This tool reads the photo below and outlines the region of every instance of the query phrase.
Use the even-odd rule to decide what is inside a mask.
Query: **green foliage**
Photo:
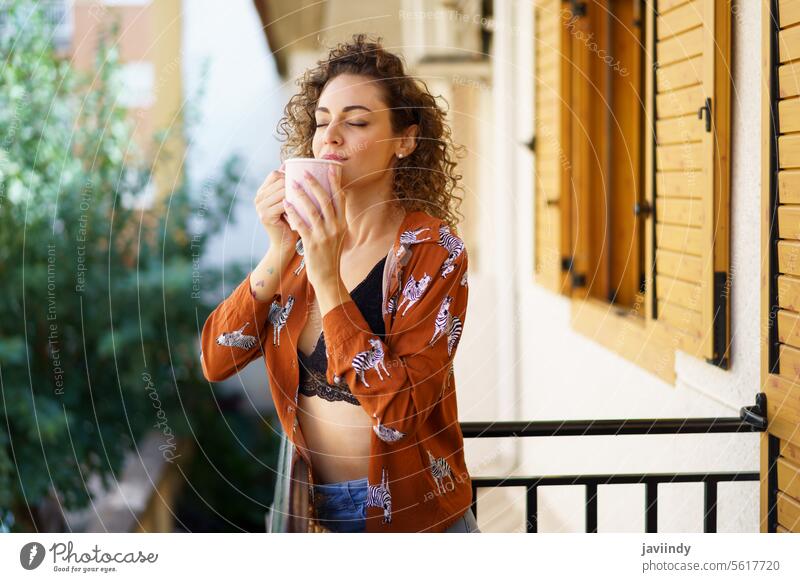
[[[9,509],[14,510],[18,520],[55,488],[65,509],[78,509],[90,503],[86,483],[91,473],[101,475],[105,484],[119,476],[123,457],[147,430],[161,430],[165,440],[188,433],[188,426],[215,404],[211,390],[201,374],[197,336],[213,305],[199,289],[217,289],[220,273],[203,267],[201,259],[209,238],[226,220],[240,174],[238,159],[229,160],[219,180],[206,186],[200,209],[192,198],[185,179],[150,209],[141,198],[156,169],[134,148],[128,113],[118,102],[118,56],[115,44],[102,43],[91,76],[83,75],[52,53],[48,25],[16,1],[6,5],[6,27],[19,33],[0,36],[0,232],[0,382],[0,530],[11,521]],[[173,135],[184,130],[178,125],[169,129]]]

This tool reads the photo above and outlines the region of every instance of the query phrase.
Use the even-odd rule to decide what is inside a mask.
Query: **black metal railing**
[[[494,477],[490,476],[472,477],[472,508],[477,518],[477,489],[492,487],[526,487],[526,532],[533,533],[538,532],[538,506],[537,495],[540,487],[563,485],[585,485],[586,533],[597,533],[597,485],[645,484],[645,528],[647,533],[657,533],[658,487],[659,483],[704,483],[704,533],[714,533],[717,529],[717,500],[718,484],[722,482],[757,481],[761,478],[759,472],[714,472],[708,473],[661,473]],[[684,434],[766,432],[766,395],[759,393],[754,406],[742,407],[739,418],[731,417],[648,419],[548,421],[460,422],[464,438],[539,437],[570,436]],[[769,466],[774,467],[775,459],[770,458]]]

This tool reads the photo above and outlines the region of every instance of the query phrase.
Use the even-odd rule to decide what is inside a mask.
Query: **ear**
[[[404,130],[399,142],[404,156],[405,158],[409,155],[416,149],[417,141],[416,139],[419,132],[419,126],[416,124],[412,124]]]

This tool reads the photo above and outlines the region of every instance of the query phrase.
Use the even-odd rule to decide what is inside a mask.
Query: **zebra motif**
[[[466,269],[463,274],[462,278],[460,282],[460,285],[466,287],[468,286],[468,275]]]
[[[374,368],[377,372],[381,381],[383,381],[383,377],[380,372],[380,367],[383,367],[384,371],[390,377],[383,361],[384,357],[384,351],[381,342],[378,338],[372,338],[368,340],[372,347],[371,349],[357,353],[353,359],[351,364],[363,384],[367,387],[369,386],[365,379],[365,371]]]
[[[423,231],[430,229],[427,226],[416,230],[408,230],[401,233],[400,238],[400,245],[396,253],[396,256],[399,260],[400,266],[406,266],[412,255],[411,246],[432,239],[429,237],[421,239],[417,238]]]
[[[412,273],[402,291],[403,298],[397,308],[399,309],[405,301],[409,301],[401,316],[404,316],[410,307],[418,301],[419,301],[432,279],[426,272],[419,281],[416,281]]]
[[[390,298],[387,304],[387,313],[391,314],[395,312],[397,308],[397,299],[396,295],[391,297]]]
[[[442,225],[439,230],[439,245],[445,248],[448,252],[448,256],[441,267],[442,273],[442,277],[445,278],[455,269],[454,262],[460,256],[464,249],[464,244],[462,240],[456,236],[450,233],[450,228],[446,225]]]
[[[447,349],[448,347],[448,355],[452,355],[453,352],[458,343],[463,327],[461,320],[456,316],[450,313],[449,308],[454,298],[448,295],[442,302],[434,323],[434,334],[428,344],[432,345],[445,334],[448,338]]]
[[[424,231],[429,229],[428,227],[424,227],[416,230],[408,230],[401,233],[400,238],[400,245],[404,246],[409,247],[414,244],[418,244],[425,241],[430,240],[430,236],[424,239],[418,239],[417,237]]]
[[[305,264],[304,255],[304,249],[302,239],[298,238],[295,247],[297,254],[301,256],[301,261],[298,267],[294,271],[295,276],[299,275],[300,271],[304,268]]]
[[[405,433],[384,425],[382,425],[376,413],[372,413],[377,422],[377,426],[373,425],[373,430],[378,437],[385,442],[389,443],[398,441],[405,436]]]
[[[248,350],[255,346],[257,342],[257,338],[253,336],[244,334],[243,331],[251,322],[246,322],[242,327],[237,330],[230,332],[222,332],[216,339],[216,343],[222,346],[235,347]]]
[[[294,303],[294,299],[293,295],[288,295],[286,306],[282,306],[278,301],[273,301],[268,316],[269,321],[273,324],[273,345],[279,345],[280,333],[282,329],[286,324]]]
[[[426,449],[428,454],[429,462],[429,467],[437,486],[437,492],[446,492],[447,490],[444,484],[445,477],[449,478],[452,486],[451,490],[456,486],[452,476],[451,468],[444,457],[435,458],[430,450]]]
[[[385,466],[382,470],[381,485],[374,485],[368,484],[366,500],[366,507],[375,507],[382,508],[384,512],[383,523],[391,523],[391,513],[392,509],[391,500],[391,494],[389,488],[387,472]]]

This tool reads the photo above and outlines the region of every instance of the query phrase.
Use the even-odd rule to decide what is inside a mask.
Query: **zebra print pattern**
[[[430,236],[424,239],[418,239],[418,236],[424,231],[429,229],[428,227],[424,227],[416,230],[408,230],[401,233],[400,238],[400,245],[404,246],[409,247],[414,244],[418,244],[425,241],[430,240]]]
[[[397,299],[396,295],[391,297],[390,297],[386,307],[386,311],[389,315],[395,312],[397,308]]]
[[[255,346],[257,342],[257,338],[253,336],[244,334],[243,331],[249,324],[247,321],[242,327],[237,330],[230,332],[223,332],[216,338],[216,342],[218,345],[230,347],[236,347],[241,349],[248,350]]]
[[[429,462],[429,468],[437,486],[437,492],[446,492],[447,490],[444,484],[444,479],[449,478],[452,486],[451,490],[456,486],[452,476],[451,468],[444,457],[435,458],[430,450],[426,449],[428,454]]]
[[[389,443],[396,442],[405,436],[405,433],[384,425],[382,425],[376,413],[372,413],[377,422],[377,426],[373,424],[373,429],[376,435],[383,441]]]
[[[415,230],[408,230],[401,233],[400,240],[400,245],[396,253],[396,256],[399,260],[400,266],[407,266],[412,254],[411,247],[412,245],[421,243],[431,239],[430,237],[419,239],[419,235],[424,231],[429,230],[428,226]]]
[[[442,337],[446,335],[448,338],[448,355],[451,356],[457,345],[461,335],[463,327],[462,321],[456,316],[450,313],[449,308],[454,298],[448,295],[442,302],[434,323],[434,333],[428,345],[432,345]]]
[[[468,275],[466,269],[463,274],[462,278],[460,282],[460,285],[466,287],[468,286]]]
[[[294,275],[297,276],[305,266],[304,257],[304,249],[302,239],[298,238],[295,247],[297,254],[301,256],[301,261],[298,267],[294,271]]]
[[[384,513],[383,523],[391,523],[391,514],[392,510],[391,495],[389,488],[387,472],[385,466],[382,470],[381,485],[374,485],[368,484],[366,500],[366,507],[375,507],[382,508]]]
[[[282,306],[278,301],[273,301],[268,316],[269,321],[273,324],[273,345],[280,345],[280,332],[286,324],[294,303],[294,296],[288,295],[286,306]]]
[[[462,240],[456,236],[450,233],[450,228],[446,225],[442,225],[439,230],[439,245],[445,248],[448,252],[448,256],[441,267],[442,273],[442,277],[445,278],[455,269],[454,262],[460,256],[464,249],[464,244]]]
[[[368,340],[372,348],[368,350],[357,353],[353,359],[351,365],[356,372],[357,376],[366,387],[370,387],[366,381],[365,376],[365,372],[370,369],[375,369],[378,373],[380,380],[383,381],[383,377],[380,372],[380,367],[384,367],[383,368],[389,378],[390,376],[383,361],[384,357],[384,351],[381,342],[378,338],[372,338]]]
[[[448,356],[451,356],[456,348],[462,332],[463,326],[461,320],[456,316],[451,314],[450,326],[447,332],[448,336]]]
[[[403,298],[398,306],[398,310],[402,306],[404,302],[409,301],[401,316],[404,316],[410,307],[420,300],[432,279],[426,272],[418,282],[414,277],[412,273],[402,291]]]

